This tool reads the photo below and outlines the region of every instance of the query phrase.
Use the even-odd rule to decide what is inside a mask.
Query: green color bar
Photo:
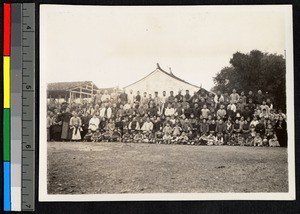
[[[6,161],[10,161],[10,121],[10,109],[6,108],[5,108],[3,112],[3,160]]]

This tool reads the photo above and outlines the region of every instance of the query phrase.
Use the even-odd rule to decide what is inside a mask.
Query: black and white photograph
[[[295,200],[294,107],[293,50],[292,7],[284,5],[212,6],[91,6],[69,5],[40,5],[40,88],[39,201],[116,201],[159,200]]]

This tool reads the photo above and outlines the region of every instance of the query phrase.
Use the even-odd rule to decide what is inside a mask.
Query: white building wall
[[[152,96],[154,96],[154,92],[158,90],[158,95],[161,96],[163,91],[166,91],[168,96],[170,91],[174,91],[174,95],[176,95],[180,89],[181,90],[183,95],[185,94],[185,90],[189,90],[191,95],[195,92],[193,91],[197,91],[200,89],[199,88],[183,82],[171,77],[157,69],[155,72],[154,72],[149,76],[144,79],[124,88],[127,94],[128,93],[132,90],[134,95],[136,95],[136,91],[140,91],[141,96],[144,92],[147,92],[147,94],[152,94]]]

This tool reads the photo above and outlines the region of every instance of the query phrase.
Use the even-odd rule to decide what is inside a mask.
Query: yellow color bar
[[[3,94],[4,98],[3,102],[4,108],[10,108],[11,97],[10,88],[10,57],[8,56],[4,56],[3,59]]]

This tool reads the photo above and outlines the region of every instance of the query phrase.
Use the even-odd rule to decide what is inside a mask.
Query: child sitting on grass
[[[188,141],[189,141],[191,145],[193,145],[197,143],[195,139],[195,135],[192,130],[189,130],[188,134],[187,132]]]
[[[215,141],[215,137],[211,132],[207,137],[207,145],[210,146],[215,145],[216,139]]]
[[[236,134],[232,134],[228,143],[229,146],[234,146],[238,145],[238,141],[237,136]]]
[[[150,138],[149,137],[150,133],[146,133],[148,132],[144,133],[146,132],[143,133],[143,138],[142,142],[145,143],[149,143],[150,142]]]
[[[207,139],[208,135],[209,134],[205,133],[199,138],[199,145],[207,145],[208,137]]]
[[[262,146],[269,146],[269,142],[266,135],[265,134],[262,138]]]
[[[149,143],[155,143],[156,142],[155,139],[155,134],[154,133],[150,133],[148,136]]]
[[[215,144],[216,145],[223,145],[224,144],[224,140],[222,134],[223,133],[218,132],[220,133],[217,133]]]
[[[172,128],[169,123],[166,123],[165,128],[164,126],[163,131],[164,135],[168,134],[167,133],[171,135],[173,129]]]
[[[143,135],[141,130],[139,131],[135,134],[133,141],[134,139],[134,143],[141,143],[143,139]]]
[[[179,142],[182,144],[190,144],[189,139],[186,133],[187,132],[182,132],[182,133],[179,138]]]
[[[253,140],[253,145],[256,146],[262,146],[263,144],[262,143],[262,139],[259,134],[260,133],[257,133]]]
[[[163,135],[164,135],[162,131],[161,132],[162,127],[161,126],[159,130],[155,132],[154,136],[154,140],[156,144],[159,144],[163,142]]]
[[[279,147],[280,145],[277,138],[276,134],[272,134],[274,133],[270,134],[269,139],[269,146],[272,147]]]
[[[125,143],[130,143],[132,139],[131,140],[131,135],[129,134],[129,130],[126,130],[122,137],[122,142]]]
[[[95,142],[100,142],[102,139],[101,133],[100,133],[99,129],[96,129],[96,130],[93,134],[91,138],[92,141]]]
[[[171,132],[165,132],[164,136],[163,137],[163,142],[166,144],[170,144],[172,139],[172,137],[170,133]]]
[[[108,142],[110,139],[111,135],[109,131],[110,130],[106,130],[102,135],[102,141],[104,142]]]
[[[113,132],[110,136],[109,141],[112,142],[120,142],[121,138],[121,133],[119,129],[114,131]]]
[[[245,145],[245,140],[242,134],[238,134],[237,141],[238,141],[238,145],[243,146]]]
[[[91,130],[92,129],[88,129],[88,131],[86,135],[84,137],[84,142],[91,142],[92,141],[91,137],[92,139],[93,134]]]
[[[253,139],[256,135],[255,126],[253,125],[251,125],[250,128],[250,135]]]
[[[246,140],[245,146],[253,146],[254,145],[254,141],[252,136],[250,134]]]
[[[175,138],[181,135],[181,132],[182,130],[178,123],[175,123],[177,124],[173,127],[172,134],[174,138],[175,136]]]

